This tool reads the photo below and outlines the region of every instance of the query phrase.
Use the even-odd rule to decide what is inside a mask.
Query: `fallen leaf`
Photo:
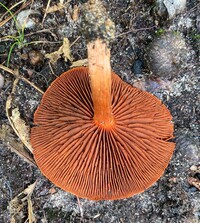
[[[14,144],[13,142],[12,148],[19,156],[23,158],[30,163],[34,165],[35,165],[35,162],[32,155],[32,151],[33,151],[32,147],[30,143],[30,127],[26,124],[24,120],[20,118],[19,108],[12,108],[12,103],[14,95],[15,95],[16,87],[19,81],[19,77],[17,77],[14,82],[13,85],[12,91],[8,98],[6,102],[6,114],[10,124],[12,128],[20,139],[22,143],[26,146],[26,148],[23,146],[16,146],[15,142]],[[30,153],[31,151],[31,155]]]
[[[31,153],[33,151],[29,141],[29,138],[30,126],[27,125],[24,120],[20,118],[19,108],[18,110],[18,108],[14,108],[11,112],[12,112],[12,116],[11,114],[10,119],[11,119],[18,134],[23,143],[29,148],[30,148]]]
[[[47,9],[46,13],[52,13],[58,11],[59,11],[65,7],[63,3],[59,3],[57,4],[52,6]]]
[[[72,66],[71,64],[70,68],[81,66],[87,66],[88,64],[88,59],[83,59],[76,61],[72,62]]]
[[[70,44],[69,40],[67,39],[69,38],[64,38],[63,43],[63,44],[62,48],[63,46],[62,50],[64,55],[65,61],[70,60],[68,61],[73,61],[73,59],[71,55]]]
[[[26,124],[24,120],[20,118],[20,116],[19,109],[17,108],[12,109],[12,105],[13,95],[15,95],[16,86],[17,86],[19,80],[20,79],[16,78],[13,84],[13,88],[11,93],[8,98],[6,102],[6,114],[11,125],[13,129],[17,135],[21,140],[23,143],[29,150],[32,154],[33,149],[30,143],[30,127]]]
[[[45,57],[50,60],[51,63],[54,64],[58,61],[57,60],[61,58],[62,51],[61,53],[60,49],[59,47],[59,50],[51,53],[49,54],[45,54]]]
[[[7,125],[3,124],[0,130],[0,138],[5,145],[7,146],[14,152],[27,162],[33,165],[36,165],[34,159],[33,160],[33,155],[25,149],[23,144],[22,142],[17,140],[15,136],[14,136],[12,132],[12,127],[11,129],[10,125]]]
[[[64,38],[63,41],[63,45],[56,51],[49,54],[47,54],[44,56],[48,59],[50,59],[50,61],[53,65],[54,64],[56,63],[58,59],[60,59],[63,54],[65,61],[70,60],[68,61],[73,61],[73,59],[71,55],[70,46],[70,44],[68,38]]]
[[[77,22],[76,21],[78,20],[80,11],[79,7],[76,5],[75,4],[73,11],[72,17],[73,21]]]
[[[31,198],[29,198],[27,199],[28,207],[28,215],[29,223],[31,223],[36,222],[36,221],[33,211],[33,207],[32,203]]]
[[[11,218],[11,223],[16,223],[20,221],[18,219],[22,220],[26,215],[24,208],[28,205],[28,219],[27,219],[29,223],[35,223],[36,221],[33,211],[33,207],[32,203],[31,198],[33,191],[35,188],[37,181],[35,181],[35,182],[27,187],[24,191],[19,194],[13,199],[9,202],[9,206]]]

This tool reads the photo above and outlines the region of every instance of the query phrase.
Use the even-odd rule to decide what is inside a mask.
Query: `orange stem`
[[[110,55],[110,51],[107,47],[106,43],[99,39],[95,40],[95,41],[88,43],[87,47],[88,49],[88,61],[90,80],[91,89],[94,108],[94,120],[96,123],[105,127],[108,126],[108,127],[112,125],[113,124],[113,120],[111,104],[111,74]]]

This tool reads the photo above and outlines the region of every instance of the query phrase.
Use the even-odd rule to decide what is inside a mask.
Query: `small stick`
[[[76,196],[77,198],[78,206],[80,211],[81,217],[82,219],[83,217],[83,210],[82,206],[80,202],[80,200],[78,196]]]
[[[58,77],[55,73],[51,65],[50,61],[49,60],[48,64],[52,74],[57,77]]]
[[[42,24],[43,25],[45,19],[47,14],[48,9],[50,5],[51,0],[48,0],[47,5],[45,11],[45,13],[43,17]]]
[[[27,79],[20,75],[15,71],[14,71],[7,67],[0,64],[0,69],[2,69],[11,74],[15,77],[20,79],[24,81],[30,85],[42,94],[44,94],[44,92],[34,84]]]

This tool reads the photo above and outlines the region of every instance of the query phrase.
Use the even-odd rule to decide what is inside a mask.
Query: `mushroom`
[[[64,190],[83,198],[94,200],[112,200],[126,198],[142,192],[148,188],[161,177],[171,158],[175,145],[168,140],[173,139],[173,130],[172,117],[169,111],[161,101],[150,93],[140,90],[122,81],[115,73],[111,71],[110,60],[110,52],[106,42],[98,38],[88,43],[88,67],[80,67],[72,69],[64,73],[54,81],[44,94],[40,105],[34,115],[34,126],[31,131],[31,140],[34,150],[34,157],[38,166],[44,175],[56,185]]]

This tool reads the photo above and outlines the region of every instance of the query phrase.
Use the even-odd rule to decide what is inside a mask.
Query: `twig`
[[[20,75],[20,79],[24,81],[29,84],[42,94],[44,94],[44,92],[34,84],[27,79],[21,76]]]
[[[83,217],[83,212],[82,205],[81,205],[79,197],[77,195],[77,201],[80,212],[81,216],[82,219]]]
[[[48,0],[47,7],[46,5],[45,13],[43,18],[42,23],[43,24],[46,17],[48,13],[55,12],[53,11],[57,11],[60,9],[52,10],[51,12],[51,8],[55,7],[54,6],[50,7],[49,8],[51,0]],[[69,3],[71,0],[68,0],[64,5],[64,0],[60,0],[58,4],[56,4],[57,8],[59,6],[61,6],[61,8],[65,7],[65,5]]]
[[[50,60],[48,64],[49,66],[51,71],[54,76],[58,77],[53,70],[52,66],[51,65]]]
[[[5,181],[5,184],[9,191],[10,200],[11,198],[12,200],[13,196],[12,190],[10,185],[10,181]]]
[[[56,42],[48,41],[34,41],[27,43],[24,45],[37,44],[58,44],[63,42],[61,41],[54,41]]]
[[[2,69],[11,74],[16,78],[18,78],[22,80],[30,85],[42,94],[44,94],[44,92],[34,84],[24,77],[20,75],[15,71],[10,69],[11,68],[5,67],[7,66],[0,65],[0,69]]]
[[[26,37],[34,35],[37,35],[39,33],[44,33],[42,32],[51,33],[53,35],[52,31],[50,30],[54,30],[59,28],[57,27],[53,27],[55,28],[44,29],[36,31],[31,33],[25,34],[25,38]]]
[[[188,14],[194,11],[195,9],[196,11],[196,8],[200,6],[200,3],[199,3],[196,5],[188,11],[186,13]]]
[[[56,42],[51,41],[47,41],[37,40],[39,41],[35,40],[37,41],[27,42],[29,43],[24,43],[25,46],[27,46],[31,44],[58,44],[63,42],[61,41],[54,41]],[[13,36],[6,36],[1,38],[0,37],[0,41],[3,42],[10,41],[12,39],[18,39]]]
[[[70,44],[70,48],[71,47],[79,40],[81,36],[78,36],[76,40]]]
[[[156,26],[152,26],[152,27],[143,28],[130,30],[128,31],[115,36],[116,38],[119,37],[129,34],[129,33],[141,31],[148,30],[155,28],[156,28]]]
[[[42,23],[43,24],[47,14],[48,9],[50,5],[51,0],[48,0],[47,7],[46,5],[45,13],[43,18]]]

